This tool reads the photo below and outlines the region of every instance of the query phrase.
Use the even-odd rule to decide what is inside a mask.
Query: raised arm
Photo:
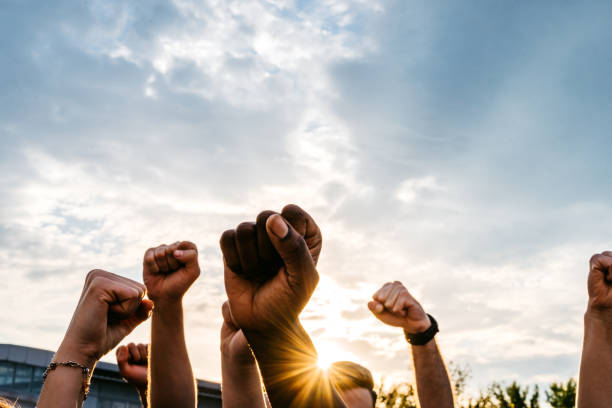
[[[257,408],[266,408],[267,399],[264,395],[256,360],[242,331],[233,320],[227,300],[222,306],[223,324],[221,330],[221,358],[222,380],[222,404],[224,408],[240,408],[244,407]]]
[[[299,314],[310,298],[318,282],[318,275],[315,265],[321,246],[321,233],[311,217],[297,206],[286,206],[281,215],[268,212],[260,213],[256,223],[242,223],[234,230],[226,231],[221,238],[221,246],[224,257],[225,271],[225,285],[232,317],[244,333],[256,357],[271,404],[275,407],[341,407],[345,406],[328,379],[317,366],[317,354],[312,342],[299,321]]]
[[[147,250],[144,259],[144,280],[150,298],[154,303],[151,330],[150,357],[149,407],[154,408],[168,407],[193,408],[197,406],[197,389],[186,346],[184,331],[182,299],[187,290],[200,274],[197,248],[193,243],[184,241],[170,245],[163,245]]]
[[[578,385],[577,408],[602,408],[612,406],[612,265],[612,251],[606,251],[601,254],[595,255],[590,259],[590,270],[588,278],[588,293],[589,297],[587,309],[584,318],[584,335],[582,355]]]
[[[131,385],[135,387],[139,394],[143,407],[147,408],[148,404],[147,391],[148,393],[148,345],[144,344],[139,344],[129,343],[128,345],[124,345],[117,348],[116,353],[117,364],[119,369],[119,374]]]
[[[454,406],[452,390],[448,374],[436,342],[435,338],[425,335],[433,324],[419,303],[399,281],[387,283],[373,295],[373,300],[368,303],[368,307],[380,321],[391,326],[402,328],[407,338],[412,338],[413,343],[411,348],[419,402],[421,408],[450,408]]]
[[[148,318],[153,304],[148,300],[143,300],[146,290],[143,284],[100,270],[93,270],[87,276],[81,296],[65,336],[48,370],[37,406],[41,408],[60,407],[73,408],[82,406],[87,393],[90,376],[98,360],[115,346],[138,325]]]

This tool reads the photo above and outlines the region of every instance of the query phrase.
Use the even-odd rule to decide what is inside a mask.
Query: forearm
[[[77,368],[58,366],[55,370],[50,371],[43,385],[37,405],[40,408],[58,408],[77,408],[82,407],[84,399],[83,386],[86,380],[81,369]],[[77,350],[72,350],[69,346],[61,345],[53,359],[54,362],[62,362],[73,361],[88,367],[91,375],[97,361],[89,357],[85,356]]]
[[[589,309],[584,315],[584,332],[583,349],[580,368],[577,401],[577,408],[602,408],[612,406],[612,396],[609,392],[612,388],[612,318],[603,316]]]
[[[296,322],[285,327],[281,330],[275,331],[245,333],[257,359],[270,403],[275,407],[345,407],[344,403],[329,380],[317,366],[317,355],[316,350],[310,338],[300,323]]]
[[[138,389],[139,395],[142,405],[143,408],[148,408],[148,403],[147,390],[145,389]]]
[[[222,404],[224,408],[239,408],[243,407],[262,408],[266,407],[258,369],[254,358],[250,363],[232,361],[230,358],[222,353],[221,361],[222,377]]]
[[[426,344],[421,346],[412,346],[412,353],[417,389],[417,394],[421,408],[452,408],[454,403],[451,385],[447,371],[440,353],[435,339],[433,339]]]
[[[188,355],[184,334],[182,302],[156,304],[153,312],[150,351],[150,364],[149,403],[152,408],[167,407],[181,407],[192,408],[196,406],[197,400],[197,390],[193,373]]]

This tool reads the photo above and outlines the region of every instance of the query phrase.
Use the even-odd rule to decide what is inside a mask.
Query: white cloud
[[[484,53],[456,33],[478,37],[478,24],[457,27],[456,14],[397,3],[330,0],[301,6],[292,1],[183,1],[144,8],[137,3],[94,2],[67,17],[60,13],[52,19],[27,14],[13,27],[18,48],[7,50],[20,65],[19,76],[6,65],[0,68],[9,85],[0,109],[1,148],[0,277],[0,295],[5,301],[0,340],[51,348],[58,344],[87,270],[99,267],[139,279],[142,252],[149,246],[188,238],[199,244],[203,274],[186,299],[188,342],[196,373],[203,378],[219,379],[218,347],[219,307],[224,298],[221,258],[217,243],[220,233],[265,209],[295,202],[312,212],[324,232],[324,248],[319,265],[322,281],[303,317],[315,341],[343,358],[357,359],[380,376],[409,379],[410,355],[400,333],[377,322],[364,307],[369,297],[383,282],[401,279],[441,324],[440,342],[446,358],[471,363],[477,386],[492,380],[548,381],[576,374],[586,263],[590,253],[607,245],[609,201],[584,180],[598,179],[606,170],[597,159],[575,159],[583,148],[590,156],[606,149],[602,143],[595,152],[580,144],[565,152],[550,136],[565,127],[563,111],[541,109],[569,99],[560,91],[570,70],[547,76],[550,91],[531,97],[548,59],[571,68],[574,55],[596,28],[573,41],[571,49],[549,48],[549,37],[540,37],[536,47],[516,56],[521,69],[491,64],[500,58]],[[148,338],[146,325],[129,338],[138,341]],[[468,59],[455,57],[469,43]]]

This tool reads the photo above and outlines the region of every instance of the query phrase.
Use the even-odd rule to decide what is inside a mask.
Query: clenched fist
[[[187,290],[199,276],[200,272],[198,261],[198,253],[196,245],[187,241],[183,241],[168,245],[161,245],[157,247],[148,249],[145,253],[143,264],[143,279],[147,289],[149,298],[155,302],[175,302],[180,301]]]
[[[226,290],[232,315],[237,325],[245,331],[264,331],[270,328],[279,328],[296,321],[299,314],[310,298],[318,282],[318,274],[315,268],[322,242],[320,230],[310,215],[295,205],[289,205],[279,214],[269,211],[260,213],[255,223],[242,223],[234,230],[229,230],[223,233],[220,243],[224,258]]]
[[[244,366],[245,365],[255,365],[255,359],[251,351],[247,340],[242,331],[234,321],[231,314],[228,302],[226,300],[222,306],[223,323],[220,336],[221,352],[222,356],[226,358],[234,365]]]
[[[138,344],[130,343],[126,346],[121,346],[117,348],[116,353],[117,364],[119,369],[119,373],[127,382],[135,387],[140,391],[146,391],[148,383],[147,373],[148,365],[148,346],[145,344]]]
[[[590,271],[588,281],[589,307],[594,311],[601,313],[606,313],[612,315],[612,251],[606,251],[602,253],[594,255],[590,261]]]
[[[152,307],[151,301],[143,299],[146,293],[144,285],[126,278],[101,270],[93,270],[87,275],[81,296],[64,339],[60,348],[62,354],[79,356],[81,364],[92,364],[114,347],[139,324],[148,318]]]
[[[368,307],[380,321],[389,325],[403,328],[406,332],[414,334],[423,332],[429,328],[431,323],[429,318],[420,304],[409,292],[400,281],[385,283],[373,296],[373,300],[368,303]]]

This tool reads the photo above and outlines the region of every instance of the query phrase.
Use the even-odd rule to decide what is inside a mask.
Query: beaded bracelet
[[[55,370],[59,366],[61,366],[73,368],[77,368],[81,369],[84,378],[82,387],[82,391],[84,396],[83,400],[86,400],[88,395],[90,386],[89,377],[89,368],[83,365],[73,361],[66,361],[64,362],[51,362],[43,374],[42,378],[44,383],[47,377],[50,372]]]

